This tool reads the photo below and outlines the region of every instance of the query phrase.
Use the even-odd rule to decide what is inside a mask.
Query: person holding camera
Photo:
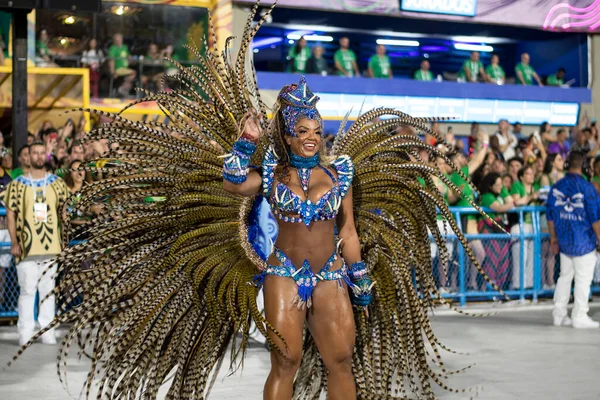
[[[571,325],[575,328],[598,328],[600,323],[591,319],[588,315],[588,303],[590,288],[597,259],[597,254],[600,250],[600,198],[596,192],[594,186],[583,177],[583,169],[585,161],[585,155],[577,152],[571,152],[567,160],[567,174],[552,186],[547,203],[547,215],[552,251],[560,254],[560,275],[555,289],[554,300],[553,320],[555,326],[567,326]],[[567,307],[569,300],[573,278],[575,279],[574,300],[574,305],[570,319],[567,314]]]

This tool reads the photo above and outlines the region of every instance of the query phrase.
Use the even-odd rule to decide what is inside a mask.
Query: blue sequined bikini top
[[[336,217],[342,201],[349,189],[353,178],[354,168],[352,161],[348,156],[340,156],[331,164],[336,169],[338,176],[337,180],[327,168],[320,167],[332,180],[334,186],[315,203],[309,199],[303,200],[287,186],[279,181],[273,188],[274,178],[274,170],[277,165],[278,159],[272,147],[267,150],[263,159],[262,172],[262,183],[264,196],[268,201],[275,217],[286,222],[303,222],[307,227],[312,221],[332,219]],[[287,216],[282,213],[293,213],[299,216]]]

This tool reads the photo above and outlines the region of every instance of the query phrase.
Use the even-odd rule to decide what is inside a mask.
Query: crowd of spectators
[[[331,69],[323,57],[324,50],[322,46],[318,45],[310,49],[305,38],[301,36],[290,50],[287,57],[289,72],[309,74],[329,75],[332,71],[334,75],[349,77],[360,77],[361,73],[357,61],[357,56],[350,48],[350,40],[346,37],[342,37],[339,41],[339,48],[334,55],[334,64]],[[515,66],[514,77],[509,79],[501,65],[498,54],[493,54],[489,65],[485,66],[480,60],[480,52],[472,51],[469,59],[465,60],[456,76],[449,77],[445,80],[455,80],[459,82],[484,82],[497,84],[514,83],[531,86],[534,82],[541,86],[545,86],[542,80],[530,63],[530,56],[526,53],[521,54],[521,62]],[[375,47],[375,53],[368,60],[367,68],[364,73],[364,77],[388,79],[394,78],[390,60],[386,53],[386,47],[380,44]],[[429,60],[423,59],[418,70],[413,73],[413,80],[425,81],[442,80],[443,76],[434,77]],[[557,72],[547,77],[545,84],[549,86],[560,86],[565,85],[565,68],[559,68]]]
[[[133,55],[120,32],[115,34],[101,47],[95,38],[89,40],[84,51],[76,56],[79,66],[90,68],[90,85],[93,98],[99,98],[100,83],[103,78],[107,80],[108,97],[129,97],[134,95],[133,88],[139,86],[145,89],[154,90],[168,86],[168,80],[162,79],[176,74],[174,67],[165,57],[181,62],[181,57],[173,49],[173,45],[165,44],[161,49],[157,43],[150,43],[145,53]],[[339,39],[339,49],[335,52],[331,66],[324,56],[324,48],[319,45],[309,48],[305,38],[301,36],[287,54],[287,71],[295,73],[327,75],[331,74],[346,77],[363,77],[389,79],[393,78],[392,65],[384,45],[378,44],[362,73],[355,53],[350,47],[350,41],[346,36]],[[456,73],[434,77],[429,60],[423,59],[418,70],[414,72],[413,79],[421,81],[450,80],[461,82],[485,82],[497,84],[513,83],[528,85],[536,83],[540,85],[557,86],[565,85],[565,69],[561,68],[555,73],[545,78],[545,84],[530,63],[530,57],[527,53],[521,54],[521,62],[515,66],[514,76],[506,76],[498,55],[492,55],[490,64],[486,66],[481,62],[479,52],[473,51]],[[48,45],[50,34],[43,28],[39,33],[36,43],[36,65],[42,67],[57,67],[60,59]]]
[[[476,123],[471,124],[471,133],[465,142],[456,139],[450,127],[442,136],[446,143],[438,143],[434,136],[426,134],[425,141],[447,155],[465,177],[452,170],[443,158],[432,159],[428,151],[420,151],[418,156],[441,170],[460,192],[455,192],[440,179],[433,179],[449,206],[470,207],[470,201],[491,210],[490,216],[494,222],[472,215],[464,216],[461,223],[464,233],[471,234],[486,233],[502,233],[500,227],[514,235],[521,234],[518,213],[506,213],[516,207],[538,205],[544,205],[550,191],[550,187],[565,175],[565,161],[569,152],[578,152],[585,155],[587,163],[584,169],[585,178],[592,182],[600,194],[600,142],[595,120],[584,119],[580,125],[569,129],[560,127],[553,134],[552,126],[545,122],[528,135],[524,134],[522,125],[517,123],[511,126],[505,119],[500,121],[495,132],[487,133]],[[470,240],[469,245],[478,261],[496,284],[504,289],[521,289],[520,261],[520,243],[507,238],[484,243],[480,240]],[[528,289],[533,287],[533,265],[535,256],[541,258],[543,289],[554,289],[557,276],[556,255],[551,251],[549,241],[543,241],[541,253],[534,254],[533,239],[526,239],[524,247],[524,281],[522,287]],[[457,269],[452,262],[448,267],[435,262],[442,291],[454,292],[458,290]],[[467,290],[486,291],[488,285],[479,277],[474,267],[470,265],[464,277]],[[532,213],[524,213],[522,228],[524,234],[533,233]],[[539,223],[543,232],[548,232],[547,220],[543,212]],[[454,239],[449,238],[447,245],[450,255],[455,249]],[[440,134],[439,123],[432,123],[431,129]],[[439,221],[442,232],[449,232],[449,228]],[[468,181],[472,182],[479,193],[469,189]],[[432,244],[432,258],[437,254],[436,246]],[[596,274],[594,281],[600,282],[600,274]],[[448,269],[448,280],[443,270]]]
[[[132,54],[121,33],[115,33],[110,40],[106,42],[104,47],[99,46],[98,39],[92,38],[88,41],[84,50],[76,56],[77,64],[90,70],[90,86],[92,98],[100,97],[100,88],[104,86],[109,89],[105,95],[126,98],[134,95],[133,89],[137,86],[154,91],[164,88],[168,90],[168,82],[162,78],[176,74],[176,70],[171,62],[165,59],[180,60],[180,55],[174,52],[174,48],[171,44],[167,44],[161,49],[157,43],[149,43],[145,53],[137,55]],[[36,42],[36,67],[60,67],[56,62],[65,61],[65,57],[55,54],[48,46],[49,38],[47,30],[41,29]],[[106,85],[101,85],[102,78],[106,79]]]
[[[19,161],[19,167],[13,168],[14,163],[12,151],[4,146],[4,137],[0,134],[0,152],[2,158],[0,173],[14,179],[21,175],[27,175],[30,167],[29,148],[34,142],[42,142],[45,148],[46,156],[46,169],[62,178],[66,178],[70,165],[75,161],[88,164],[108,151],[108,143],[104,141],[84,141],[85,120],[83,116],[77,121],[69,118],[64,125],[55,127],[52,121],[45,120],[37,131],[27,133],[27,144],[20,148],[16,156]],[[91,177],[87,176],[88,182],[92,181]]]

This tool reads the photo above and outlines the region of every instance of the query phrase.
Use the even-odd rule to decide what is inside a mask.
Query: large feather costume
[[[86,394],[98,383],[98,398],[155,398],[162,383],[171,376],[168,399],[206,399],[229,348],[231,369],[239,367],[246,351],[251,320],[265,336],[271,327],[257,307],[258,288],[250,283],[265,265],[248,242],[248,219],[254,200],[223,191],[222,161],[240,134],[240,123],[249,110],[258,110],[267,130],[267,110],[261,99],[253,68],[247,61],[248,47],[265,17],[252,26],[258,3],[250,14],[236,59],[230,60],[227,50],[220,54],[213,47],[198,55],[199,65],[187,68],[170,59],[179,69],[180,89],[147,95],[142,101],[154,101],[172,121],[167,125],[155,122],[133,122],[120,115],[96,112],[113,120],[88,134],[88,140],[108,139],[111,149],[107,159],[117,161],[94,169],[106,178],[84,187],[77,209],[85,210],[101,199],[106,204],[102,214],[80,230],[70,229],[71,238],[83,235],[88,239],[64,250],[58,258],[60,282],[53,293],[68,294],[65,304],[82,295],[83,303],[74,309],[61,308],[50,327],[68,322],[72,324],[60,347],[57,361],[60,379],[64,381],[64,368],[72,343],[90,353],[91,365],[88,376]],[[365,261],[376,284],[368,315],[361,309],[355,310],[357,340],[352,364],[359,399],[400,398],[412,393],[422,398],[434,398],[432,382],[448,389],[445,378],[453,372],[446,371],[438,352],[444,348],[433,334],[427,312],[441,300],[432,275],[429,230],[437,243],[443,265],[448,263],[445,240],[436,223],[436,208],[447,219],[472,260],[476,262],[431,177],[440,177],[449,187],[458,190],[438,170],[420,160],[417,149],[427,149],[432,156],[445,157],[411,133],[398,133],[398,127],[410,127],[433,134],[427,127],[428,119],[413,118],[399,111],[383,108],[364,113],[334,140],[333,154],[350,156],[356,169],[353,184],[354,215]],[[306,333],[303,359],[295,381],[294,398],[317,399],[326,388],[326,372],[310,334]],[[258,166],[271,139],[265,134],[252,161]],[[82,262],[93,260],[91,269],[81,270]],[[270,339],[271,351],[281,351]],[[146,202],[147,198],[163,200]]]

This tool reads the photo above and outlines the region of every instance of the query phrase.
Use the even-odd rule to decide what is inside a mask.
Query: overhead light
[[[118,16],[127,16],[135,14],[141,12],[142,10],[140,7],[126,6],[121,5],[117,6],[116,5],[111,7],[108,11],[109,12]]]
[[[453,36],[439,33],[435,34],[429,34],[409,32],[352,28],[350,32],[354,33],[372,36],[404,39],[409,38],[415,39],[426,38],[434,38],[451,40],[455,42],[496,44],[505,43],[516,43],[518,40],[503,37],[465,36]],[[328,33],[329,34],[333,33],[348,34],[348,28],[344,28],[321,25],[313,25],[281,23],[274,22],[270,26],[284,29],[287,31],[294,30],[294,33],[304,32],[307,34],[314,32]]]
[[[289,41],[288,39],[288,44],[294,44],[295,41],[290,39]]]
[[[255,48],[253,49],[253,53],[258,53],[259,51],[259,49]]]
[[[53,45],[59,46],[63,48],[70,48],[75,45],[79,42],[79,40],[71,37],[67,37],[61,36],[62,37],[57,37],[52,41]]]
[[[299,40],[302,36],[305,40],[309,41],[330,42],[334,41],[332,36],[320,35],[307,35],[293,34],[289,34],[288,36],[287,34],[287,39],[292,40]]]
[[[472,43],[492,44],[509,43],[514,41],[512,39],[497,37],[472,36],[451,36],[451,40],[455,42]]]
[[[492,46],[486,45],[481,45],[462,43],[454,43],[454,48],[458,50],[470,51],[489,52],[493,52],[494,50]]]
[[[63,23],[69,25],[74,24],[75,22],[75,17],[71,16],[68,16],[64,18]]]
[[[421,44],[418,41],[414,40],[409,40],[389,39],[377,39],[376,42],[379,45],[399,46],[412,47],[417,47]]]

